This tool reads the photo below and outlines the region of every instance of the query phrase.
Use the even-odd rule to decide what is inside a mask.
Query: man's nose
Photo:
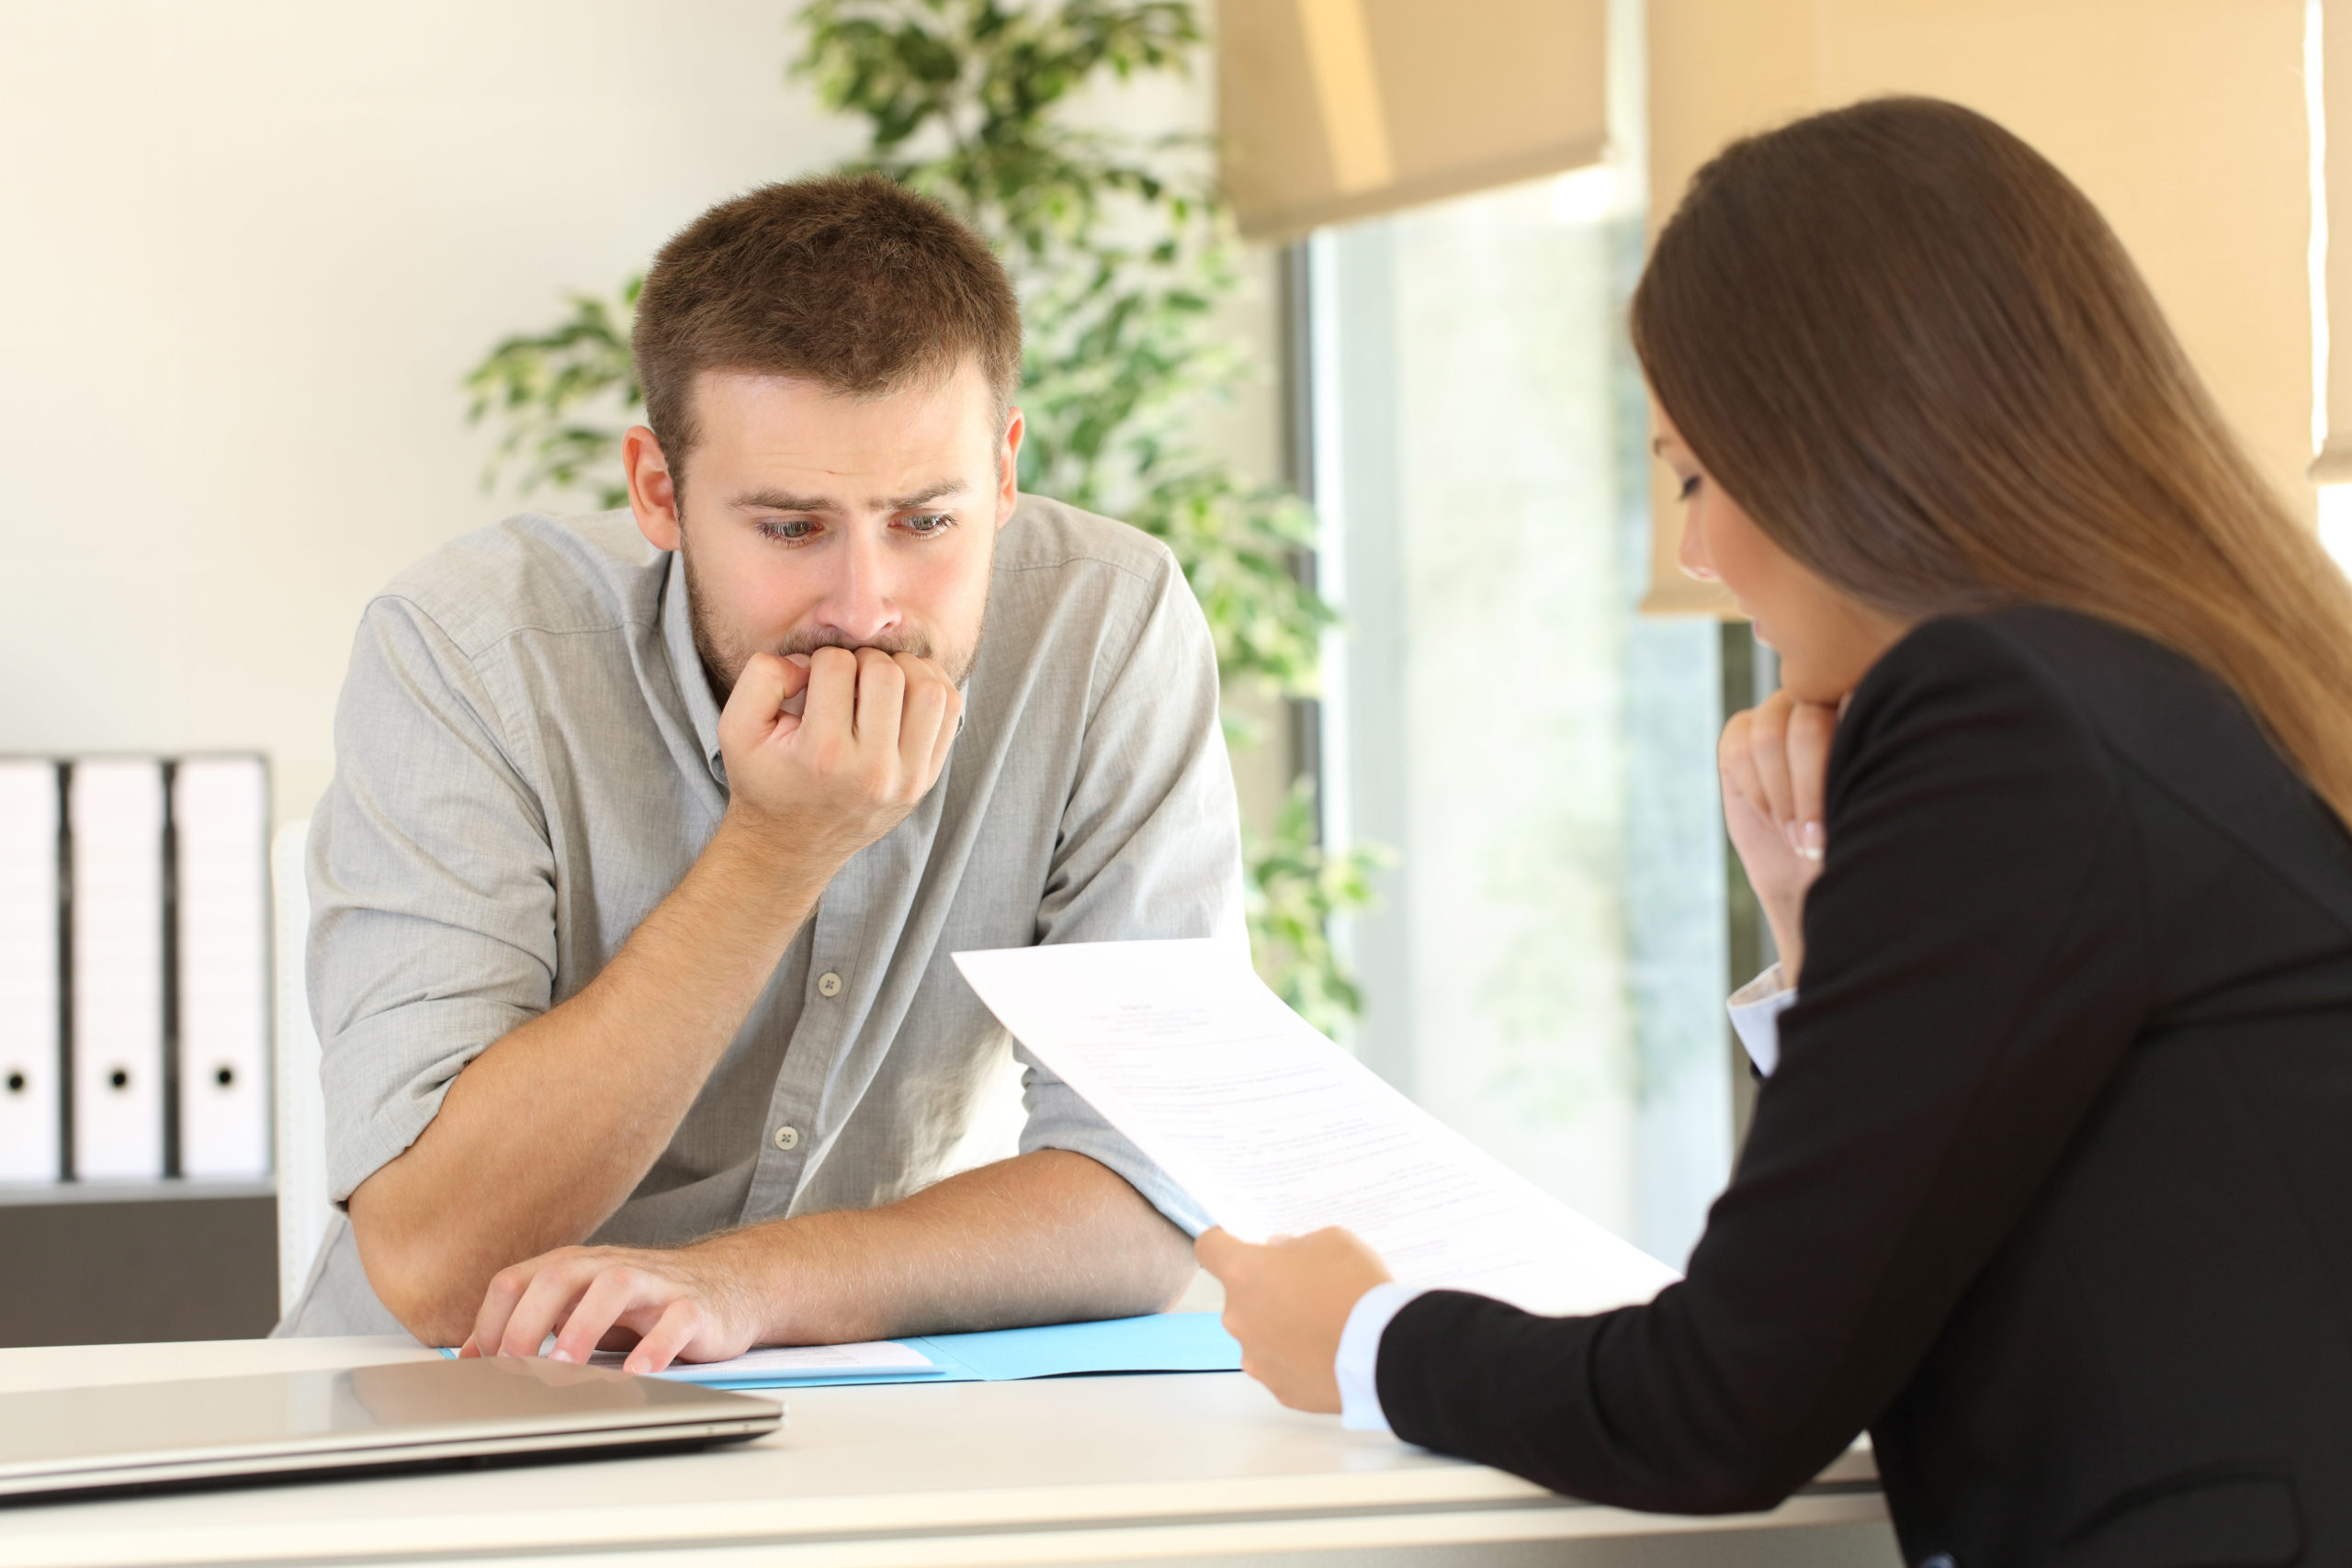
[[[888,558],[880,542],[865,528],[854,527],[843,530],[842,547],[837,553],[833,578],[814,611],[819,628],[831,632],[843,644],[854,648],[880,641],[898,627],[901,618],[889,579]]]

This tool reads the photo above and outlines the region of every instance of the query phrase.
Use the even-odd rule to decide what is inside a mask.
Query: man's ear
[[[1006,431],[998,457],[1000,475],[996,524],[1000,529],[1010,520],[1018,499],[1017,469],[1019,451],[1025,430],[1023,415],[1018,408],[1010,409]]]
[[[676,485],[656,434],[647,426],[629,427],[622,438],[622,453],[630,505],[641,535],[657,549],[673,552],[680,547],[681,530]]]

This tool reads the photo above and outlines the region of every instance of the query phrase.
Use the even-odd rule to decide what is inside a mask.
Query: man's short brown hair
[[[692,380],[702,370],[729,370],[803,378],[854,397],[881,394],[923,378],[948,376],[967,358],[976,359],[1005,411],[1018,384],[1022,349],[1019,304],[1004,268],[981,237],[939,205],[876,174],[767,185],[706,212],[662,248],[645,281],[637,308],[631,344],[649,418],[674,477],[697,437],[691,400]]]

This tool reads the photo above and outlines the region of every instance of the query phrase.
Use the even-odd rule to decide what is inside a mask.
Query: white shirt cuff
[[[1731,996],[1726,1005],[1732,1026],[1759,1073],[1769,1077],[1775,1068],[1779,1058],[1778,1017],[1797,999],[1797,991],[1787,984],[1777,962]]]
[[[1349,1314],[1335,1359],[1334,1369],[1342,1402],[1341,1424],[1346,1429],[1380,1432],[1392,1430],[1380,1406],[1376,1384],[1377,1356],[1383,1333],[1398,1311],[1422,1292],[1389,1280],[1373,1287],[1361,1296]]]

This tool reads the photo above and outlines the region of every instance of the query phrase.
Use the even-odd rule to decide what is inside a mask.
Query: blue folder
[[[940,1370],[935,1373],[910,1377],[860,1373],[810,1377],[768,1377],[707,1382],[703,1386],[737,1389],[912,1382],[995,1382],[1066,1376],[1239,1371],[1241,1348],[1222,1328],[1217,1313],[1198,1311],[1033,1327],[913,1337],[899,1341],[924,1355]]]
[[[1217,1313],[1196,1311],[1004,1330],[917,1337],[897,1341],[926,1358],[929,1367],[820,1374],[770,1372],[736,1378],[694,1377],[700,1386],[736,1390],[895,1382],[998,1382],[1069,1376],[1239,1371],[1242,1358],[1238,1344],[1222,1329]]]

